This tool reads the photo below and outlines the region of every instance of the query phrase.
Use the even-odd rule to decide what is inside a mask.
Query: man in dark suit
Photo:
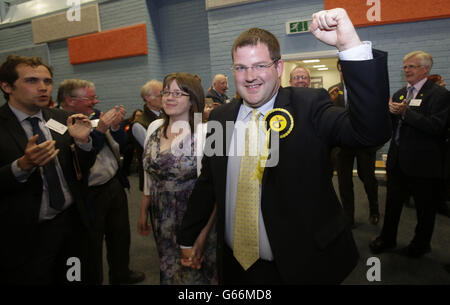
[[[228,81],[226,76],[222,74],[217,74],[214,78],[212,87],[208,90],[206,94],[206,98],[210,98],[212,99],[214,103],[223,104],[228,103],[229,99],[227,95],[226,96],[226,92],[228,89]]]
[[[378,224],[380,215],[378,201],[378,182],[375,175],[375,168],[376,152],[380,147],[356,148],[340,147],[334,149],[332,152],[336,166],[338,178],[338,183],[341,202],[345,212],[352,227],[355,228],[355,202],[353,184],[353,169],[355,157],[357,162],[357,172],[359,179],[363,182],[364,188],[368,198],[370,215],[369,222],[374,225]],[[346,108],[348,103],[348,99],[340,62],[338,60],[337,67],[340,74],[341,82],[329,88],[330,95],[334,104],[340,107]]]
[[[161,93],[162,89],[162,82],[155,79],[152,79],[142,86],[141,91],[141,96],[145,104],[144,103],[143,115],[139,116],[136,121],[132,126],[132,133],[139,145],[136,146],[136,153],[138,161],[139,184],[139,188],[142,192],[144,181],[144,173],[142,161],[143,148],[147,129],[151,122],[152,122],[160,117],[162,106]]]
[[[224,141],[214,141],[216,152],[211,154],[207,138],[201,174],[195,185],[178,237],[183,255],[182,263],[193,268],[200,268],[201,256],[194,242],[201,228],[206,224],[216,202],[217,206],[218,265],[221,284],[269,284],[340,283],[356,265],[359,256],[352,235],[334,190],[331,179],[330,149],[336,145],[359,146],[377,145],[388,140],[391,131],[388,116],[387,101],[389,94],[385,52],[372,51],[370,43],[361,42],[344,9],[334,9],[313,14],[311,31],[318,39],[339,49],[348,85],[348,95],[359,102],[350,105],[350,111],[333,106],[327,91],[307,88],[280,88],[280,81],[283,69],[278,41],[274,35],[262,29],[249,29],[238,37],[232,48],[233,67],[237,90],[242,98],[213,110],[208,124],[221,125],[224,132]],[[255,174],[248,183],[253,188],[257,184],[256,191],[242,189],[241,174],[249,172],[243,165],[251,155],[241,153],[249,144],[237,135],[242,130],[249,134],[255,128],[252,123],[259,115],[259,123],[264,120],[272,131],[270,142],[270,167],[253,166]],[[256,201],[256,213],[248,216],[246,212],[234,213],[246,201],[238,199],[246,193],[251,193],[250,203]],[[253,234],[247,234],[245,217],[251,220]],[[261,138],[265,148],[268,143],[263,131]],[[235,122],[235,128],[224,128]],[[253,244],[243,242],[247,238]]]
[[[52,90],[52,70],[36,57],[29,58],[10,55],[0,68],[0,85],[5,97],[8,102],[0,108],[0,136],[3,142],[0,148],[0,238],[0,282],[19,284],[45,284],[66,283],[71,280],[79,281],[84,274],[85,260],[84,233],[88,223],[85,202],[83,196],[87,189],[86,175],[95,158],[90,137],[91,124],[86,116],[78,114],[70,116],[68,112],[57,109],[47,109]],[[69,258],[78,259],[74,278],[67,278]]]
[[[393,124],[393,137],[390,144],[386,166],[387,170],[387,188],[385,218],[381,234],[370,245],[371,251],[376,254],[383,252],[396,246],[397,231],[403,204],[411,195],[414,199],[418,220],[414,237],[408,246],[401,251],[409,257],[420,257],[431,250],[430,244],[434,226],[437,202],[440,193],[441,181],[444,176],[444,156],[445,138],[450,100],[450,93],[444,88],[435,84],[427,79],[433,63],[431,55],[421,51],[414,51],[404,56],[403,63],[403,69],[408,85],[395,93],[389,103],[389,107]]]

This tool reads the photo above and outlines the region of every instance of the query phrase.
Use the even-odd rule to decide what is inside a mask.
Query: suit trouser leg
[[[105,235],[107,251],[107,255],[110,271],[110,282],[119,281],[128,277],[130,256],[129,257],[130,241],[130,230],[128,206],[127,196],[124,189],[117,178],[110,186],[110,190],[113,197],[106,222],[105,227]]]
[[[354,213],[355,209],[354,204],[353,176],[353,166],[355,155],[354,150],[347,149],[341,148],[337,156],[337,167],[338,179],[339,191],[342,204],[344,210],[351,224],[355,223],[354,222]]]
[[[410,195],[405,175],[404,175],[397,165],[393,170],[387,172],[387,188],[385,212],[383,227],[380,236],[386,243],[396,243],[399,222],[404,202]]]
[[[17,279],[17,284],[45,285],[62,284],[69,284],[66,274],[70,266],[67,266],[67,260],[71,257],[79,258],[82,265],[86,262],[83,256],[83,245],[81,240],[84,229],[78,214],[77,208],[73,206],[51,220],[45,221],[37,226],[35,235],[33,241],[33,252],[29,254],[29,258],[23,268],[18,274],[22,274],[22,277]],[[79,270],[82,276],[82,270]]]
[[[415,230],[415,235],[411,243],[420,248],[426,247],[430,245],[431,240],[434,228],[435,218],[438,202],[440,182],[438,179],[430,179],[416,178],[411,182],[412,194],[414,199],[417,215],[417,224]]]
[[[375,175],[375,168],[376,150],[372,149],[363,149],[358,151],[356,155],[357,159],[357,165],[358,175],[363,184],[368,198],[369,204],[370,215],[379,215],[378,198],[378,182]]]
[[[90,264],[91,282],[95,284],[101,284],[103,281],[103,240],[105,239],[106,244],[110,278],[118,279],[128,275],[130,236],[130,231],[128,215],[128,206],[125,192],[117,177],[114,177],[104,185],[95,187],[90,187],[90,196],[95,208],[95,220],[90,235]]]

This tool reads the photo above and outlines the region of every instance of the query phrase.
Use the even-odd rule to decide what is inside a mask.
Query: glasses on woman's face
[[[182,91],[172,91],[164,90],[162,91],[161,92],[161,96],[165,97],[169,97],[171,95],[175,98],[180,98],[182,96],[188,96],[190,95]]]

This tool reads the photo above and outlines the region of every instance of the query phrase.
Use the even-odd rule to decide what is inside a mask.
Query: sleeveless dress
[[[192,153],[180,153],[184,146],[189,146],[192,152],[195,144],[194,136],[189,135],[177,145],[180,150],[175,152],[170,148],[162,152],[160,150],[160,139],[162,135],[162,127],[159,127],[150,137],[145,148],[143,158],[144,169],[150,184],[150,200],[149,211],[152,229],[160,258],[160,284],[167,285],[176,285],[217,284],[216,257],[216,239],[215,224],[211,229],[208,235],[204,251],[205,260],[202,264],[202,268],[198,270],[192,269],[181,265],[181,253],[180,248],[176,241],[176,232],[180,226],[187,207],[188,200],[197,179],[197,157]]]

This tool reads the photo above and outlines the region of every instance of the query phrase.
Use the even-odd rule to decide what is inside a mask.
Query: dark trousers
[[[267,261],[259,259],[246,271],[242,268],[239,262],[235,258],[231,249],[226,245],[224,246],[223,261],[223,284],[226,285],[277,285],[284,284],[274,262]]]
[[[411,195],[414,200],[417,213],[417,224],[415,230],[415,235],[411,243],[419,248],[429,246],[434,228],[436,209],[437,196],[439,196],[439,188],[440,186],[439,179],[434,179],[406,176],[397,164],[395,167],[387,172],[387,188],[386,207],[383,227],[380,238],[389,243],[395,243],[397,238],[398,226],[402,210],[403,204]]]
[[[129,268],[130,230],[127,196],[119,180],[116,176],[105,184],[98,186],[89,187],[89,197],[95,211],[95,218],[90,232],[89,245],[89,278],[91,284],[102,284],[103,280],[103,240],[106,240],[107,257],[109,268],[110,282],[119,281],[128,276]]]
[[[353,164],[356,157],[357,163],[357,170],[359,179],[362,181],[368,198],[369,204],[370,215],[379,215],[378,196],[378,182],[375,175],[375,170],[376,148],[358,149],[353,149],[341,148],[337,156],[337,167],[339,191],[343,208],[351,223],[354,223],[354,217],[355,209],[353,183]]]
[[[24,265],[7,276],[6,283],[15,284],[40,285],[71,284],[83,284],[85,279],[84,276],[87,269],[86,248],[86,229],[82,223],[76,207],[71,206],[51,220],[45,221],[37,225],[31,242],[30,251]],[[79,260],[78,268],[80,267],[78,272],[81,276],[81,282],[77,281],[70,281],[67,277],[67,273],[74,264],[67,265],[68,259],[73,257]],[[75,273],[69,272],[72,276]]]

